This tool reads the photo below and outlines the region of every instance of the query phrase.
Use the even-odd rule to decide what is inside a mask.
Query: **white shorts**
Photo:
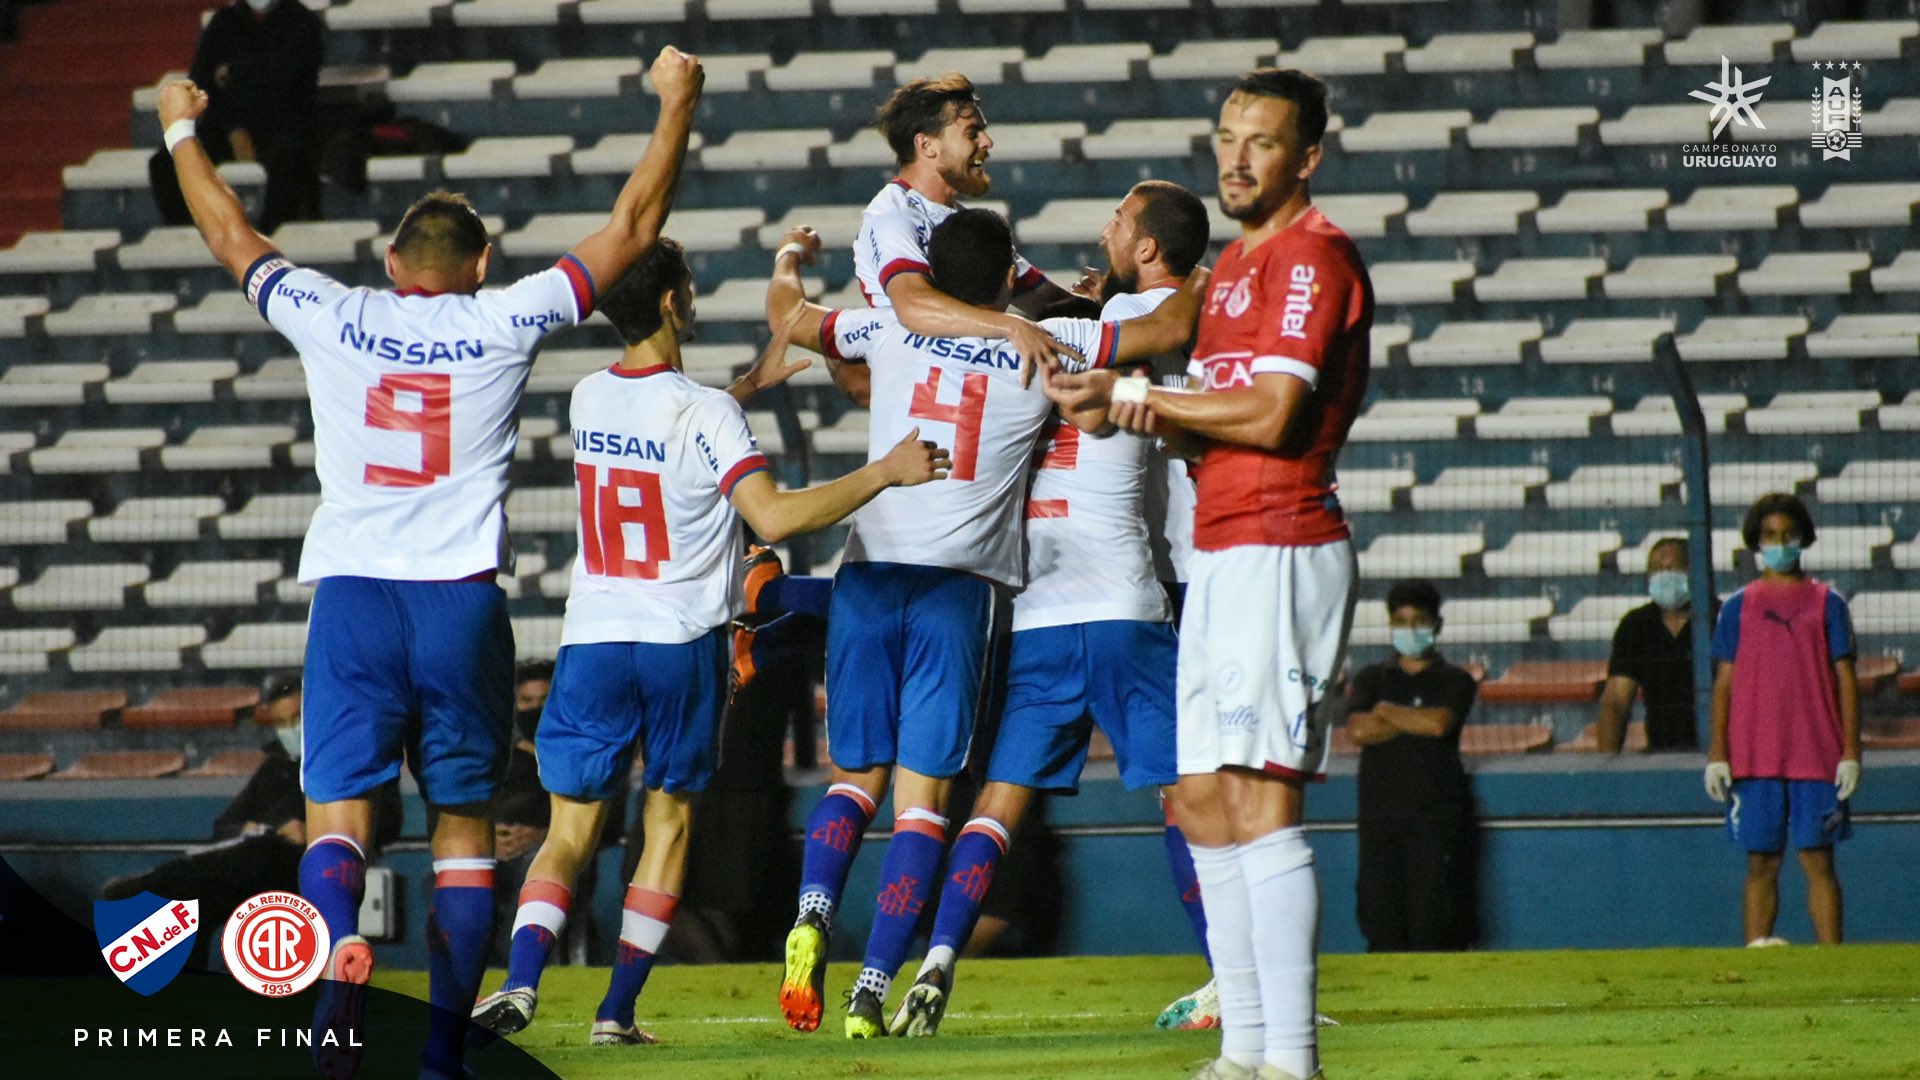
[[[1343,661],[1356,600],[1357,559],[1350,539],[1309,547],[1251,545],[1192,553],[1178,655],[1178,771],[1182,774],[1210,773],[1226,766],[1239,766],[1284,776],[1311,778],[1323,776],[1328,748],[1326,719],[1316,709]]]

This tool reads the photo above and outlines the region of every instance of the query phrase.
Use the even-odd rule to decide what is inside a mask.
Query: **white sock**
[[[1252,941],[1263,1013],[1265,1061],[1297,1077],[1310,1077],[1319,1069],[1315,1023],[1319,897],[1312,852],[1300,827],[1283,828],[1238,848],[1251,909]]]
[[[1232,845],[1214,848],[1190,844],[1208,925],[1207,937],[1220,1004],[1222,1036],[1221,1055],[1249,1069],[1257,1069],[1263,1061],[1265,1042],[1260,984],[1256,968],[1249,894],[1244,881],[1240,849]]]
[[[937,967],[951,973],[956,961],[956,952],[951,946],[931,946],[919,970],[918,975],[923,975],[927,972]]]

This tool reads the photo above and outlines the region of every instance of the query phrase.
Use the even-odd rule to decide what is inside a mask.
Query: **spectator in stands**
[[[299,862],[306,846],[305,811],[299,765],[302,756],[301,681],[297,675],[282,675],[269,680],[254,719],[272,729],[274,738],[264,745],[265,758],[243,788],[214,821],[213,836],[216,843],[141,873],[110,880],[101,889],[101,899],[126,899],[146,890],[168,899],[199,899],[203,922],[216,930],[196,935],[189,963],[202,968],[227,916],[246,899],[267,890],[297,891]],[[384,788],[376,807],[379,843],[388,843],[399,833],[401,813],[397,783]]]
[[[1848,803],[1860,779],[1859,699],[1850,611],[1837,590],[1806,575],[1800,566],[1801,552],[1816,540],[1815,523],[1798,497],[1775,493],[1762,496],[1746,513],[1741,532],[1747,547],[1758,554],[1761,576],[1731,597],[1721,611],[1711,647],[1716,666],[1706,789],[1715,801],[1730,802],[1727,820],[1732,839],[1749,853],[1744,896],[1744,927],[1749,947],[1786,943],[1772,935],[1778,908],[1778,876],[1788,841],[1796,848],[1807,883],[1809,915],[1822,945],[1842,941],[1842,895],[1834,867],[1833,844],[1851,835]]]
[[[1688,546],[1684,539],[1668,538],[1658,541],[1648,552],[1647,568],[1650,602],[1625,614],[1614,634],[1596,728],[1599,750],[1615,754],[1622,749],[1627,721],[1637,694],[1644,695],[1647,750],[1695,750],[1699,746],[1694,699]],[[1715,599],[1709,617],[1719,614],[1719,603]]]
[[[1386,599],[1395,658],[1363,668],[1353,680],[1346,730],[1362,750],[1359,774],[1358,922],[1372,952],[1465,949],[1475,936],[1474,892],[1477,842],[1470,788],[1459,754],[1460,729],[1477,695],[1472,675],[1446,661],[1433,647],[1442,626],[1440,595],[1434,585],[1421,579],[1393,583]]]
[[[282,222],[319,217],[319,137],[316,104],[319,71],[323,60],[323,18],[298,0],[235,0],[212,14],[199,36],[189,78],[210,96],[207,112],[199,120],[197,134],[213,163],[258,161],[268,174],[257,228],[270,236]],[[170,153],[164,148],[156,152],[148,165],[154,197],[162,222],[169,225],[192,224]]]

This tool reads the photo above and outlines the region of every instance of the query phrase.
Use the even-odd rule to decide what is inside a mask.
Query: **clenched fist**
[[[205,113],[209,103],[208,95],[190,80],[177,80],[166,84],[158,98],[157,110],[162,130],[180,119],[195,120]]]
[[[704,71],[697,56],[683,53],[673,46],[665,46],[650,68],[649,78],[663,105],[670,107],[689,107],[700,95],[704,81]]]

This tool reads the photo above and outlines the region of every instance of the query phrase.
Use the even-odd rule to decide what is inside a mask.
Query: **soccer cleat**
[[[364,937],[349,934],[334,945],[317,1001],[312,1039],[313,1060],[323,1080],[347,1080],[357,1072],[365,1040],[361,1031],[365,1000],[365,988],[370,979],[374,964],[373,950]]]
[[[531,986],[498,991],[483,998],[477,1003],[471,1015],[473,1023],[499,1036],[511,1035],[525,1029],[533,1019],[537,1003],[536,992]]]
[[[623,1025],[616,1021],[600,1019],[594,1022],[590,1034],[589,1041],[592,1046],[621,1046],[654,1045],[660,1043],[658,1038],[634,1025]]]
[[[765,586],[784,574],[784,567],[777,552],[767,547],[754,545],[749,547],[743,561],[743,590],[746,614],[751,617],[761,614],[759,605],[760,595]]]
[[[847,993],[848,1006],[845,1021],[845,1036],[850,1039],[864,1039],[886,1037],[888,1033],[884,1017],[884,1003],[878,994],[869,989],[857,987]]]
[[[1775,936],[1763,936],[1747,943],[1747,948],[1772,948],[1789,946],[1790,942],[1783,938]]]
[[[922,971],[904,998],[886,1032],[893,1037],[930,1037],[936,1035],[946,1007],[951,980],[950,971],[936,965]]]
[[[1215,982],[1211,980],[1206,984],[1169,1004],[1156,1018],[1156,1027],[1167,1030],[1200,1030],[1217,1028],[1220,1023],[1220,1004]]]
[[[1302,1080],[1302,1079],[1270,1063],[1263,1063],[1259,1069],[1252,1074],[1257,1080]],[[1323,1072],[1316,1070],[1311,1077],[1304,1078],[1304,1080],[1325,1080]]]
[[[819,912],[802,913],[787,937],[785,945],[785,966],[780,992],[780,1005],[788,1026],[796,1031],[811,1032],[818,1028],[822,1017],[829,925]]]
[[[1255,1070],[1239,1064],[1223,1056],[1211,1061],[1191,1078],[1191,1080],[1254,1080],[1257,1074]]]
[[[753,655],[753,649],[757,633],[754,629],[735,623],[732,636],[732,658],[730,670],[730,694],[736,694],[754,680],[757,674],[757,667]]]

